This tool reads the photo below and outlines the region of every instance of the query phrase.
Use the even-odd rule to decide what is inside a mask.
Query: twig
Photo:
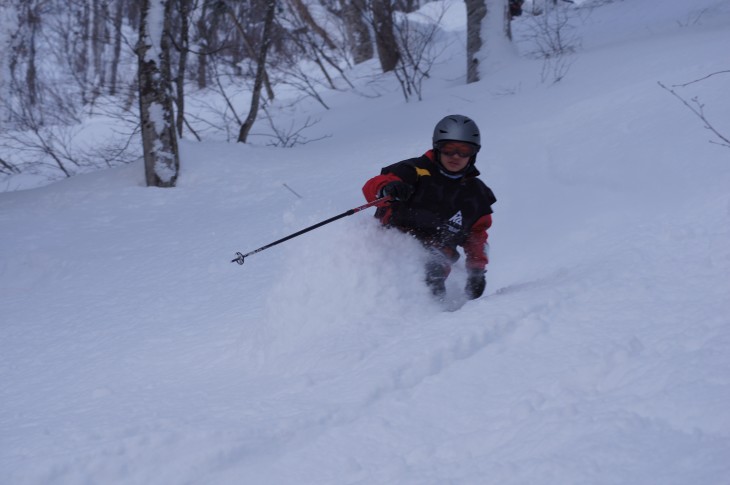
[[[715,129],[713,125],[708,121],[704,114],[704,105],[700,103],[696,97],[691,100],[697,105],[697,109],[693,106],[673,90],[665,86],[665,85],[658,81],[659,86],[668,91],[679,100],[698,117],[703,121],[705,128],[714,133],[718,138],[722,140],[722,143],[715,142],[711,140],[709,142],[730,148],[730,140]]]
[[[296,196],[300,199],[304,198],[285,183],[281,184]]]
[[[696,83],[707,79],[715,75],[722,74],[730,73],[730,70],[726,70],[724,71],[720,71],[712,73],[702,78],[695,80],[689,82],[684,84],[677,84],[671,86],[673,87],[685,87],[694,83]]]

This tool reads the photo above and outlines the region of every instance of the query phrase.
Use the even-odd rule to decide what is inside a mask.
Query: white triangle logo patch
[[[459,211],[451,217],[449,221],[449,223],[450,223],[456,226],[461,226],[463,222],[463,219],[461,211]]]

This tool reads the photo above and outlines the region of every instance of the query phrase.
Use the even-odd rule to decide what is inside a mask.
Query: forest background
[[[7,181],[3,190],[30,187],[93,170],[130,163],[144,156],[149,167],[169,157],[168,177],[148,176],[148,185],[173,186],[180,166],[176,139],[235,141],[286,147],[317,141],[327,134],[311,134],[319,119],[302,113],[304,100],[314,100],[319,107],[329,110],[326,93],[337,91],[353,92],[368,99],[399,89],[406,101],[423,100],[424,84],[447,51],[443,26],[446,9],[441,1],[424,10],[425,0],[284,0],[277,2],[266,0],[162,0],[148,1],[114,0],[7,0],[0,9],[0,175]],[[467,34],[463,48],[466,58],[460,82],[477,82],[494,67],[494,60],[514,52],[510,20],[524,12],[534,19],[528,36],[537,41],[526,55],[545,59],[549,71],[544,80],[559,81],[566,69],[561,57],[574,51],[578,42],[569,35],[568,18],[591,10],[608,0],[578,1],[467,0]],[[167,149],[154,153],[152,139],[160,138]],[[159,103],[163,112],[156,121],[151,103]],[[162,124],[166,129],[144,131],[146,127]],[[140,145],[140,132],[148,144]]]

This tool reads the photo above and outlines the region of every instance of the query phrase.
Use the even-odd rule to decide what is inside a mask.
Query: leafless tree
[[[121,1],[117,1],[113,21],[113,53],[111,61],[111,70],[109,82],[109,94],[114,97],[117,93],[119,65],[121,61],[122,44],[123,32],[122,34],[123,24],[123,4]]]
[[[9,86],[15,100],[15,104],[23,104],[38,110],[36,118],[42,123],[43,117],[41,80],[39,76],[37,43],[40,35],[45,11],[47,6],[45,0],[34,0],[20,1],[16,0],[9,5],[6,15],[16,14],[17,26],[14,32],[10,33],[7,47],[9,51],[2,54],[8,56],[7,67],[9,75]]]
[[[196,75],[197,87],[202,90],[208,86],[208,68],[210,56],[214,51],[216,41],[214,35],[217,30],[219,16],[215,12],[210,6],[209,2],[202,2],[200,14],[195,22],[196,31],[194,35],[194,48],[196,56],[197,66]]]
[[[175,45],[178,58],[176,74],[174,78],[175,91],[176,121],[175,123],[178,136],[182,137],[185,120],[185,79],[188,57],[190,50],[190,16],[193,9],[192,0],[176,0],[175,3],[179,35],[175,37]]]
[[[408,15],[400,15],[395,27],[395,32],[398,43],[400,55],[394,72],[400,84],[406,101],[415,96],[418,100],[422,100],[422,82],[429,77],[431,69],[445,46],[436,46],[435,41],[445,11],[443,9],[436,18],[428,18],[417,21],[410,20]]]
[[[527,23],[528,29],[525,39],[535,47],[527,55],[543,60],[543,66],[541,75],[542,81],[556,83],[563,80],[574,60],[572,55],[577,52],[581,44],[581,39],[576,33],[575,23],[578,17],[578,11],[567,4],[559,4],[555,5],[545,4],[549,8],[544,8],[539,15],[532,16]]]
[[[172,86],[170,58],[170,29],[172,13],[172,0],[164,0],[160,2],[149,0],[142,0],[137,53],[139,65],[138,75],[139,83],[139,104],[146,179],[148,186],[165,187],[174,187],[179,173],[180,165],[173,111]],[[159,24],[151,24],[158,19]]]
[[[482,24],[487,14],[487,7],[486,0],[465,0],[467,15],[467,84],[480,81],[478,54],[484,43],[482,36]]]
[[[301,145],[330,137],[326,135],[314,139],[310,139],[303,135],[303,132],[319,123],[319,120],[313,120],[310,116],[303,122],[298,124],[294,120],[290,120],[286,126],[281,126],[275,123],[273,118],[270,114],[265,104],[262,108],[264,112],[272,134],[268,136],[270,140],[267,144],[271,146],[289,148],[297,145]]]
[[[393,20],[394,10],[393,6],[389,0],[371,0],[372,18],[372,24],[375,36],[375,41],[382,72],[386,73],[394,70],[400,57],[400,52],[398,46],[397,38],[394,31],[394,24]]]
[[[484,74],[482,65],[486,59],[484,57],[488,47],[494,53],[495,46],[486,45],[489,41],[494,44],[504,44],[506,40],[511,42],[511,17],[507,0],[465,0],[467,11],[467,83],[478,82]],[[492,26],[501,25],[499,31]],[[488,21],[498,20],[487,26]],[[483,38],[487,34],[490,38]]]
[[[268,0],[266,13],[260,43],[260,48],[256,59],[257,69],[253,89],[251,95],[251,103],[248,115],[245,121],[241,124],[237,142],[246,143],[250,131],[256,119],[260,104],[261,91],[264,81],[264,77],[266,70],[266,61],[270,46],[271,39],[270,36],[271,30],[274,23],[274,17],[276,9],[276,2],[273,0]]]
[[[126,134],[119,133],[118,137],[98,141],[91,146],[78,142],[84,137],[83,128],[80,124],[42,123],[37,119],[37,111],[32,109],[26,104],[20,104],[19,112],[13,112],[14,128],[6,131],[0,137],[0,151],[6,155],[2,157],[14,170],[41,175],[51,180],[73,176],[86,171],[130,162],[138,158],[137,152],[129,146],[139,123],[128,114],[119,113],[115,107],[111,106],[107,117],[114,117],[119,121],[117,130],[129,129]]]
[[[341,17],[343,21],[350,53],[355,64],[359,64],[373,58],[374,54],[371,31],[366,20],[366,0],[340,0],[340,7]]]

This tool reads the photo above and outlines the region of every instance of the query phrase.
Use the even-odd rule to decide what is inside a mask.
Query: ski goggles
[[[470,158],[476,154],[478,150],[476,146],[464,143],[451,143],[447,142],[437,146],[441,154],[448,157],[458,156],[462,158]]]

